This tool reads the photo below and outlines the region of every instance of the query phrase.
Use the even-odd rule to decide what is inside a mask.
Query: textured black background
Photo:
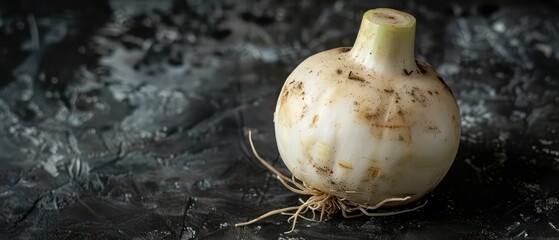
[[[29,239],[173,239],[209,238],[216,239],[352,239],[356,238],[469,239],[559,237],[559,22],[557,1],[464,1],[455,3],[403,1],[226,1],[178,0],[157,1],[93,0],[28,1],[0,2],[0,238]],[[272,116],[279,89],[289,72],[308,55],[330,48],[352,45],[363,13],[373,7],[392,7],[415,14],[418,22],[416,50],[417,58],[429,62],[443,76],[458,98],[462,116],[462,137],[458,156],[444,181],[427,198],[427,206],[415,212],[388,217],[345,219],[338,215],[324,223],[301,222],[293,234],[284,234],[290,227],[285,216],[276,216],[244,228],[235,228],[232,224],[250,219],[270,210],[297,204],[297,196],[284,189],[251,155],[247,147],[246,131],[253,130],[256,144],[262,155],[284,170],[275,145]]]

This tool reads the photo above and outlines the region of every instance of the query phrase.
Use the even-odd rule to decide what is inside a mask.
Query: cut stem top
[[[416,20],[412,15],[396,10],[385,8],[378,8],[366,12],[363,17],[357,37],[351,52],[351,57],[366,67],[384,75],[395,75],[402,74],[403,69],[416,69],[414,50]]]

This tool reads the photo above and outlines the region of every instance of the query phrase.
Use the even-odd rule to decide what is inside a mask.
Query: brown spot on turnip
[[[432,133],[439,133],[441,132],[438,127],[437,125],[431,124],[427,126],[426,131]]]
[[[378,128],[388,128],[393,129],[398,128],[402,128],[405,126],[403,125],[398,125],[382,124],[374,124],[372,125]]]
[[[297,89],[302,90],[303,86],[302,82],[298,82],[295,87]]]
[[[343,48],[339,48],[339,50],[341,53],[345,53],[350,51],[351,49],[351,47],[341,47]]]
[[[340,162],[337,164],[343,168],[347,169],[352,170],[353,168],[350,164],[342,162]]]
[[[319,119],[319,115],[315,115],[312,120],[311,125],[310,127],[314,127],[313,128],[317,127],[317,122]]]
[[[300,117],[302,120],[305,116],[308,110],[308,106],[306,105],[305,104],[302,110],[302,112]]]
[[[408,76],[412,74],[413,72],[413,70],[409,71],[407,69],[403,69],[403,74],[406,76]]]
[[[380,168],[379,168],[372,166],[368,168],[368,171],[372,180],[374,180],[378,178],[380,176],[381,172]]]
[[[341,69],[337,69],[336,72],[338,74],[342,74],[342,70]]]
[[[313,164],[313,167],[317,170],[315,171],[319,174],[327,174],[332,170],[329,170],[329,168],[321,166],[319,166],[315,164]]]
[[[348,77],[348,79],[362,82],[365,82],[365,80],[361,77],[354,73],[352,72],[354,71],[350,71]]]
[[[410,92],[406,92],[408,93],[412,96],[415,101],[412,100],[413,102],[417,101],[425,105],[425,103],[428,99],[424,94],[422,90],[414,86]]]
[[[420,62],[416,60],[417,61],[415,61],[419,71],[418,72],[423,75],[427,72],[424,66],[423,67],[423,63]]]
[[[289,93],[290,92],[286,89],[285,88],[281,98],[281,101],[284,105],[287,100]]]

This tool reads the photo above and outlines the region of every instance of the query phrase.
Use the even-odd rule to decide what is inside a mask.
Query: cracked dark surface
[[[23,0],[0,4],[0,238],[27,239],[269,239],[440,238],[559,238],[559,89],[559,3],[555,1],[464,1],[456,3],[401,1],[229,1],[174,0],[137,2],[124,0],[102,1],[44,1]],[[345,219],[338,215],[324,223],[301,222],[294,233],[284,234],[290,227],[285,216],[276,216],[247,227],[237,228],[232,226],[271,210],[296,204],[298,196],[285,189],[253,157],[247,145],[246,131],[253,130],[256,147],[266,159],[285,170],[276,150],[272,116],[281,85],[291,70],[308,55],[327,49],[352,45],[363,11],[380,6],[405,10],[415,15],[418,23],[416,50],[418,59],[429,63],[441,74],[460,102],[463,135],[458,155],[449,173],[438,187],[426,197],[427,205],[416,212],[388,217]]]

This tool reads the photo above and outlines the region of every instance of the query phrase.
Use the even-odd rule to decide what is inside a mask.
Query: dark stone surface
[[[214,239],[307,239],[404,238],[421,239],[559,238],[559,22],[557,1],[465,1],[458,3],[394,1],[211,1],[187,0],[163,1],[41,1],[4,1],[0,6],[0,238],[29,239],[173,239],[209,238]],[[244,228],[232,227],[235,223],[247,220],[273,209],[297,204],[297,196],[285,189],[253,157],[247,147],[246,130],[253,130],[256,144],[262,155],[284,170],[275,145],[272,116],[279,89],[289,72],[307,56],[329,48],[352,45],[362,15],[367,9],[381,6],[401,9],[414,14],[418,20],[416,52],[418,58],[433,65],[453,90],[461,107],[463,136],[455,163],[441,184],[426,197],[427,205],[418,211],[397,216],[347,219],[337,216],[323,223],[300,222],[295,233],[284,234],[290,227],[285,216],[276,216]]]

